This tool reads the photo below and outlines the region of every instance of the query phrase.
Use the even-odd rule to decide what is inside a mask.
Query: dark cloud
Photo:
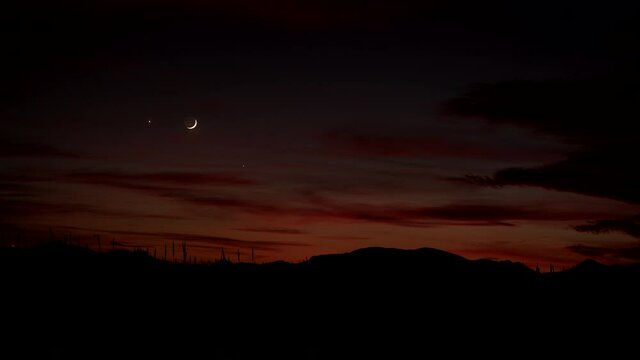
[[[73,173],[65,175],[61,178],[67,180],[108,185],[110,184],[116,186],[120,184],[124,186],[143,183],[154,183],[174,185],[204,185],[225,186],[248,185],[257,184],[252,180],[230,174],[208,173],[194,173],[174,172],[152,173],[140,173],[136,174],[113,172],[86,172],[84,173]]]
[[[444,113],[451,115],[482,119],[492,123],[514,125],[557,137],[562,141],[580,146],[580,150],[568,154],[565,160],[533,168],[509,168],[500,170],[490,177],[469,177],[459,180],[482,185],[497,186],[516,185],[533,186],[619,200],[636,204],[640,203],[640,189],[636,186],[640,180],[640,169],[634,165],[637,144],[640,138],[634,119],[640,118],[640,110],[637,105],[640,95],[638,83],[630,81],[599,80],[585,81],[512,82],[474,86],[467,93],[444,104]]]
[[[569,155],[566,160],[533,168],[508,168],[499,170],[492,176],[468,176],[452,180],[479,185],[498,187],[515,185],[516,186],[530,186],[613,199],[636,204],[640,204],[640,191],[636,185],[640,179],[640,171],[632,166],[634,155],[630,147],[625,150],[618,145],[614,148],[592,149]],[[615,141],[615,137],[610,140]]]
[[[179,196],[178,199],[184,201],[200,206],[214,207],[228,209],[237,209],[248,213],[257,214],[267,214],[271,215],[280,214],[287,214],[293,210],[283,205],[276,205],[268,204],[255,200],[248,200],[236,197],[213,197],[203,196],[185,195],[183,196]]]
[[[61,203],[47,202],[32,200],[27,200],[0,198],[0,217],[7,219],[27,219],[35,216],[44,215],[54,215],[77,214],[89,215],[107,217],[117,217],[137,219],[143,218],[148,219],[169,220],[182,219],[178,216],[138,213],[125,210],[111,210],[91,205],[75,203]]]
[[[237,228],[232,230],[249,232],[268,233],[278,234],[283,235],[301,235],[308,234],[307,232],[299,229],[283,228]]]
[[[100,172],[78,172],[66,173],[46,172],[42,171],[38,173],[32,172],[26,173],[10,173],[0,174],[0,183],[6,183],[17,192],[21,190],[34,190],[27,183],[47,182],[54,183],[78,183],[112,187],[116,188],[143,192],[162,197],[175,197],[184,192],[183,188],[190,188],[196,186],[248,186],[258,184],[253,180],[231,174],[217,173],[198,173],[176,172],[146,173]]]
[[[366,240],[370,239],[370,237],[360,236],[344,236],[338,235],[334,236],[328,235],[324,235],[322,236],[315,236],[316,238],[323,239],[342,240]]]
[[[593,79],[588,80],[513,81],[491,84],[474,84],[461,96],[448,100],[442,104],[442,112],[447,115],[451,115],[482,119],[492,123],[515,125],[543,133],[557,136],[565,140],[583,145],[610,144],[609,137],[615,135],[616,141],[625,142],[637,139],[637,135],[625,131],[629,125],[629,119],[640,114],[640,110],[635,105],[640,98],[637,82],[630,80]]]
[[[210,245],[235,247],[244,248],[253,248],[263,250],[275,250],[284,247],[295,247],[308,246],[308,244],[296,242],[295,243],[289,242],[263,241],[258,241],[242,240],[233,238],[187,234],[177,233],[158,233],[154,235],[163,238],[179,240],[204,242]]]
[[[7,181],[7,182],[3,181],[1,176],[0,179],[0,198],[4,199],[13,198],[28,198],[33,196],[38,193],[37,189],[33,186],[29,184],[25,184]]]
[[[599,247],[583,245],[578,244],[569,246],[566,248],[571,252],[592,258],[596,258],[606,260],[621,260],[640,261],[640,246],[626,247]]]
[[[0,199],[0,214],[3,218],[26,217],[45,214],[60,214],[83,213],[94,213],[99,210],[87,205],[79,204],[73,204],[69,203],[65,204],[57,204],[44,202],[15,199]]]
[[[295,242],[257,241],[246,240],[224,237],[201,235],[185,233],[163,232],[152,232],[132,231],[110,230],[96,229],[76,227],[62,227],[71,230],[87,231],[95,233],[117,235],[125,237],[144,237],[162,239],[172,241],[186,241],[191,244],[198,243],[202,243],[212,248],[217,247],[252,248],[259,250],[273,251],[281,249],[283,247],[295,247],[308,246],[307,244]]]
[[[212,196],[207,193],[189,188],[179,188],[174,185],[201,185],[243,186],[255,183],[250,180],[229,175],[209,174],[171,173],[130,174],[112,172],[111,173],[75,173],[50,177],[44,175],[13,177],[14,181],[18,178],[28,181],[49,181],[53,178],[57,181],[65,181],[115,187],[172,199],[198,206],[217,208],[230,211],[268,217],[279,216],[305,219],[313,221],[344,222],[360,222],[381,223],[412,227],[427,227],[448,225],[495,226],[514,226],[513,221],[569,221],[598,219],[608,215],[586,211],[563,212],[551,211],[540,208],[478,204],[455,204],[440,206],[421,206],[398,204],[347,203],[335,201],[314,193],[303,194],[295,203],[269,201],[260,199],[252,199],[235,196]],[[153,215],[131,214],[127,212],[113,212],[83,205],[30,202],[6,199],[3,203],[3,213],[26,216],[30,214],[52,212],[90,213],[103,216],[153,217]],[[244,227],[236,230],[259,232],[267,232],[283,234],[305,234],[301,230],[293,229]]]
[[[334,221],[383,223],[401,226],[420,227],[426,227],[446,225],[467,225],[484,226],[488,225],[513,226],[512,221],[568,221],[596,219],[604,214],[584,211],[568,212],[556,212],[543,209],[533,209],[515,206],[503,206],[468,204],[458,204],[430,207],[426,207],[403,205],[378,205],[354,203],[339,203],[320,197],[308,199],[306,204],[295,206],[265,204],[261,202],[235,198],[204,198],[194,197],[181,199],[197,205],[239,210],[256,215],[297,217],[318,221]]]
[[[398,221],[423,219],[429,221],[442,221],[457,222],[465,224],[483,224],[509,226],[511,221],[565,221],[581,219],[595,215],[584,212],[569,212],[565,213],[553,212],[542,209],[531,209],[526,207],[512,206],[486,205],[462,204],[447,205],[435,207],[395,208],[384,208],[381,213],[385,216],[389,216]]]
[[[75,159],[84,158],[81,155],[68,151],[63,150],[47,144],[41,143],[35,143],[15,142],[4,140],[0,142],[0,157],[42,158],[64,158]]]
[[[597,234],[603,234],[617,232],[625,234],[640,239],[640,221],[636,218],[632,218],[628,219],[608,219],[592,221],[589,224],[581,225],[574,227],[575,231]]]

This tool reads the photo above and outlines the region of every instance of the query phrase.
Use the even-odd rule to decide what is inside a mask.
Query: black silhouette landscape
[[[163,261],[152,258],[146,252],[119,250],[103,253],[61,243],[51,243],[29,249],[0,248],[0,271],[3,281],[4,325],[13,330],[5,336],[4,351],[14,358],[94,358],[107,359],[131,356],[138,358],[231,359],[274,358],[309,359],[358,358],[384,355],[399,358],[426,357],[441,353],[465,355],[471,346],[476,354],[507,353],[512,346],[521,346],[527,353],[541,355],[548,351],[586,352],[586,348],[567,341],[570,336],[580,342],[598,341],[591,346],[598,349],[608,346],[622,330],[617,327],[621,320],[630,321],[637,315],[640,265],[606,266],[590,259],[566,271],[541,273],[511,261],[472,260],[431,248],[408,250],[385,248],[366,248],[343,254],[317,256],[301,263],[232,263],[227,260],[198,265]],[[612,353],[627,348],[622,345]]]
[[[39,359],[297,359],[637,359],[640,312],[640,170],[637,153],[640,142],[640,1],[618,0],[6,0],[1,4],[0,129],[0,360]]]

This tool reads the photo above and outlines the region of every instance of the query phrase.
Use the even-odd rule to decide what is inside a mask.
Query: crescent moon
[[[194,125],[189,127],[188,125],[187,128],[187,129],[191,129],[189,130],[195,129],[198,123],[197,119],[194,119]]]

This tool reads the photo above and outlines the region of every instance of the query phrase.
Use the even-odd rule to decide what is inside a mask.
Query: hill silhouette
[[[627,336],[619,324],[636,319],[640,269],[637,265],[609,266],[589,261],[563,272],[540,274],[521,264],[508,261],[471,260],[439,250],[427,248],[408,250],[377,248],[360,249],[349,253],[317,256],[298,264],[281,262],[262,264],[219,262],[207,265],[174,263],[157,260],[142,252],[117,251],[102,253],[63,244],[49,244],[31,249],[0,249],[0,271],[3,281],[4,324],[9,331],[1,351],[13,358],[78,358],[111,359],[115,357],[209,359],[252,359],[256,358],[319,359],[376,357],[387,355],[394,358],[422,358],[445,351],[448,356],[464,355],[466,350],[474,349],[474,354],[495,354],[504,343],[526,349],[527,353],[543,355],[547,350],[582,352],[565,340],[570,336],[604,347]],[[464,347],[452,347],[450,343],[465,343]],[[620,346],[608,352],[624,349]]]

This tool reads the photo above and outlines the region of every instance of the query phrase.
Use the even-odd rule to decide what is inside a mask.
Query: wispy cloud
[[[308,232],[299,229],[283,228],[236,228],[232,230],[248,232],[265,233],[270,233],[284,235],[301,235],[308,234]]]
[[[576,231],[597,234],[603,234],[615,232],[623,233],[636,238],[640,239],[640,221],[636,218],[629,218],[625,219],[607,219],[591,221],[590,223],[573,227]]]
[[[63,227],[66,229],[96,233],[116,235],[123,237],[136,237],[151,238],[159,240],[176,241],[187,241],[192,246],[200,244],[206,247],[229,247],[247,249],[252,249],[267,251],[278,251],[285,247],[301,247],[308,246],[308,244],[299,242],[260,241],[246,240],[234,238],[203,235],[187,233],[163,232],[153,232],[118,230],[110,230],[76,227]]]
[[[91,205],[76,203],[59,203],[31,200],[9,199],[0,199],[0,216],[4,218],[28,218],[39,215],[53,215],[78,214],[108,217],[135,218],[160,219],[170,220],[181,219],[179,216],[155,214],[148,214],[138,213],[126,210],[111,210]]]
[[[344,236],[338,235],[334,236],[328,235],[322,235],[320,236],[315,236],[316,238],[323,239],[343,240],[365,240],[370,239],[370,237],[362,236]]]
[[[256,181],[242,177],[230,174],[212,173],[176,172],[142,173],[100,172],[76,172],[64,175],[62,178],[67,180],[81,182],[109,185],[117,186],[121,184],[126,185],[139,184],[144,183],[178,185],[176,186],[188,185],[207,185],[228,186],[255,185]]]
[[[23,142],[15,142],[8,140],[2,140],[0,143],[0,157],[11,157],[34,158],[66,158],[75,159],[84,158],[80,154],[60,149],[51,145],[43,143]]]
[[[600,259],[605,261],[612,260],[614,261],[619,260],[640,261],[640,246],[624,247],[602,247],[583,245],[579,244],[566,247],[571,252],[592,258]]]
[[[506,226],[513,226],[512,221],[571,221],[596,219],[604,214],[585,211],[564,212],[552,211],[542,208],[531,208],[527,207],[475,204],[455,204],[440,206],[416,206],[397,204],[382,205],[378,204],[352,203],[342,203],[319,197],[308,198],[306,204],[294,206],[265,204],[261,202],[234,198],[201,198],[195,197],[182,199],[197,205],[235,209],[251,214],[262,215],[295,217],[315,221],[361,222],[382,223],[413,227],[426,227],[447,225]]]

